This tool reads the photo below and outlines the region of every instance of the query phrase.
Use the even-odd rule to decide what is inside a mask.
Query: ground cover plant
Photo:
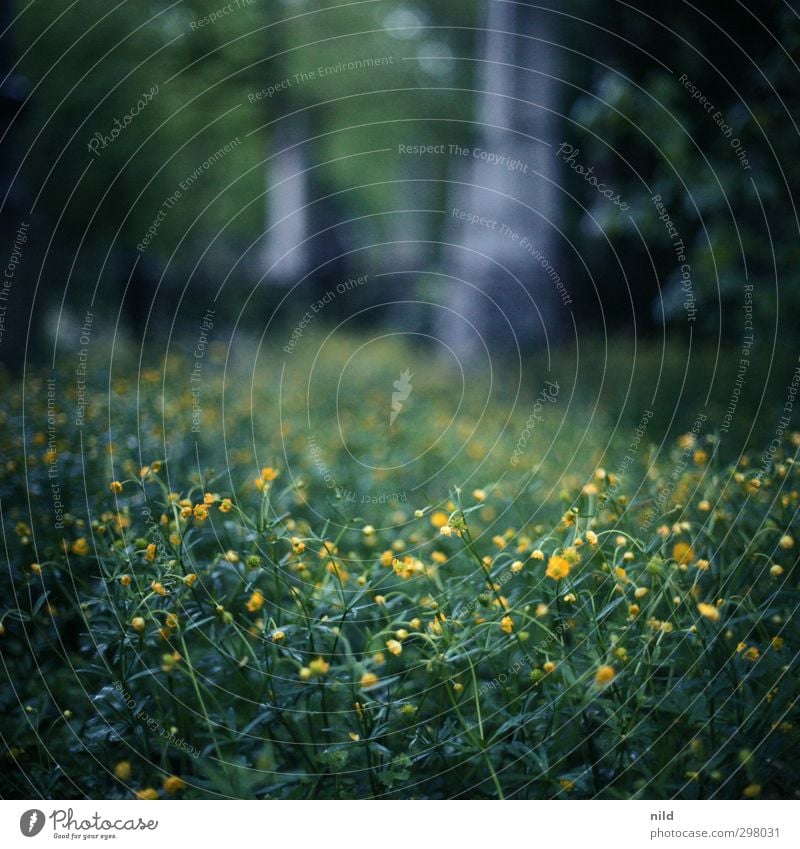
[[[211,346],[203,365],[200,414],[188,356],[174,354],[151,366],[117,350],[115,367],[79,394],[67,370],[29,374],[25,387],[5,376],[0,409],[0,492],[6,565],[0,578],[2,795],[111,798],[766,798],[798,795],[791,752],[797,750],[797,432],[781,433],[765,466],[761,452],[726,458],[716,421],[700,415],[664,440],[645,406],[628,422],[601,418],[558,368],[543,369],[535,386],[480,386],[433,365],[427,354],[388,344],[351,363],[352,345],[341,343],[319,359],[291,363],[250,350],[236,363],[222,346]]]

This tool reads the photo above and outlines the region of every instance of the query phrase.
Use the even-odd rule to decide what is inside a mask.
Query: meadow
[[[704,413],[696,403],[651,407],[646,393],[658,379],[685,388],[684,365],[638,355],[648,379],[622,380],[606,356],[581,366],[582,392],[571,363],[541,358],[522,385],[514,374],[461,373],[391,339],[379,344],[333,339],[299,347],[290,357],[253,345],[235,353],[212,342],[199,362],[184,349],[148,362],[133,349],[92,347],[82,383],[69,355],[55,371],[31,370],[23,385],[6,374],[0,395],[0,507],[7,567],[0,572],[1,796],[67,798],[796,798],[798,594],[798,433],[786,430],[765,466],[761,447],[731,452],[717,426],[728,399]]]

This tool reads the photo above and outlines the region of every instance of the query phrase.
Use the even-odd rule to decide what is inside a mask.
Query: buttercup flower
[[[595,673],[595,683],[601,687],[606,686],[612,682],[616,676],[616,673],[614,667],[609,665],[601,665]]]
[[[255,589],[245,606],[250,613],[259,611],[263,607],[265,600],[261,590]]]
[[[713,622],[717,622],[720,617],[719,609],[715,606],[707,603],[698,603],[697,609],[701,615]]]
[[[571,569],[571,563],[565,558],[558,555],[554,555],[550,557],[546,570],[546,576],[554,580],[558,581],[568,576]]]

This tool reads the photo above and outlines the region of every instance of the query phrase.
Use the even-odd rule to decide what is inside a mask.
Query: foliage
[[[281,360],[242,350],[228,367],[255,363],[252,382],[224,383],[225,353],[213,346],[203,367],[201,428],[192,434],[191,362],[178,353],[162,369],[138,368],[124,348],[118,353],[119,377],[89,382],[84,428],[76,426],[71,375],[31,376],[24,394],[7,385],[0,396],[0,499],[8,567],[1,576],[3,795],[214,798],[681,797],[797,796],[796,776],[784,753],[797,745],[797,456],[800,434],[791,434],[764,470],[758,458],[725,464],[717,436],[698,427],[659,450],[654,429],[631,447],[635,431],[596,425],[592,447],[583,439],[590,410],[569,404],[561,384],[520,449],[520,437],[549,374],[535,392],[485,409],[482,388],[470,382],[464,392],[449,372],[402,346],[375,347],[367,365],[342,366],[354,346],[342,344],[317,361],[294,359],[289,385],[310,388],[279,395]],[[398,362],[409,372],[412,389],[389,430]],[[61,530],[54,491],[64,508]],[[340,378],[346,391],[328,391]]]

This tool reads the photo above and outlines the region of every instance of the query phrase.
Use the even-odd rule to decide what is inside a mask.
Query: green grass
[[[160,368],[141,367],[130,350],[117,350],[111,375],[101,371],[98,339],[84,425],[75,426],[75,369],[57,371],[49,412],[47,373],[29,375],[24,394],[7,378],[0,403],[0,501],[8,566],[0,577],[2,795],[65,797],[304,798],[797,797],[796,771],[786,753],[797,746],[797,453],[800,435],[789,434],[765,472],[759,451],[741,458],[717,428],[731,376],[719,376],[715,404],[689,437],[707,383],[698,365],[686,381],[683,360],[614,349],[529,362],[522,386],[511,368],[489,379],[481,369],[462,375],[397,343],[328,342],[315,362],[304,350],[285,358],[270,350],[210,348],[192,385],[193,359],[172,353]],[[390,428],[392,384],[409,368],[413,388]],[[635,431],[650,407],[660,368],[662,387],[642,432]],[[200,385],[201,414],[191,417],[194,385]]]

